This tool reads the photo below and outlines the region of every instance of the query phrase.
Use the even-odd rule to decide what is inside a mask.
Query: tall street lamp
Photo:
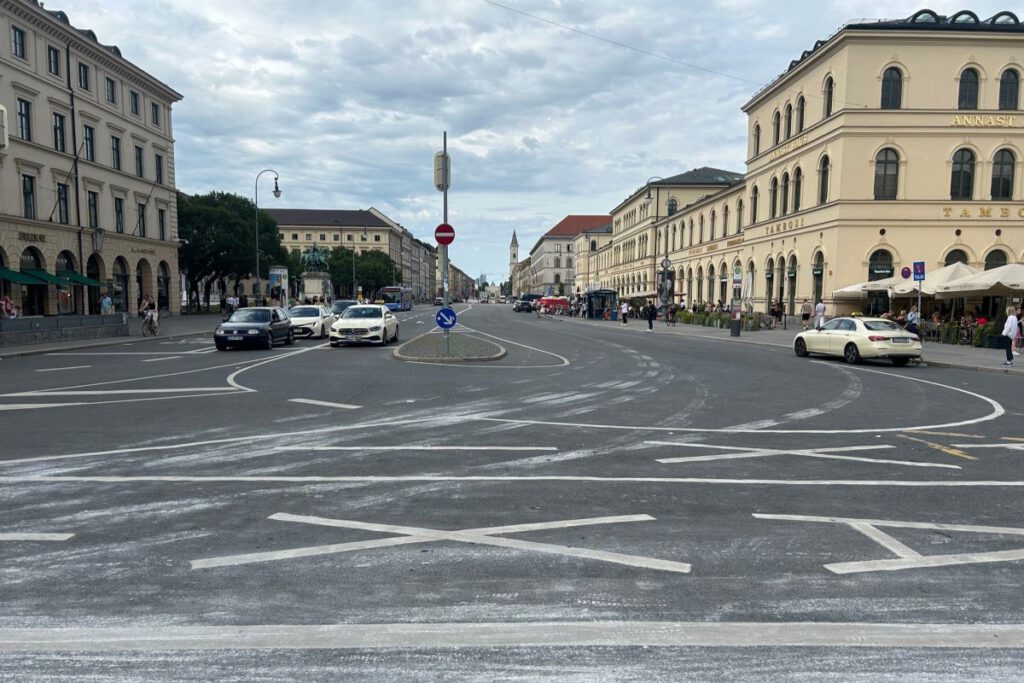
[[[353,242],[352,255],[352,274],[353,286],[352,293],[353,299],[358,301],[356,279],[356,251],[355,242]],[[364,226],[362,233],[362,239],[365,240],[368,235],[366,228]]]
[[[258,182],[260,177],[265,173],[270,172],[274,174],[274,185],[273,194],[276,199],[282,195],[278,185],[279,176],[276,170],[270,169],[264,169],[257,174],[254,187],[255,221],[255,228],[256,248],[255,253],[256,259],[255,263],[256,269],[256,290],[261,292],[260,283],[259,256],[258,229],[258,216]],[[269,280],[269,272],[268,274],[268,282]]]

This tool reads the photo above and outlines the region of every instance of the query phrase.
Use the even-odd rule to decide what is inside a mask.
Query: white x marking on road
[[[863,534],[898,557],[894,559],[858,561],[835,563],[823,565],[828,570],[837,574],[859,573],[877,571],[886,571],[1024,560],[1024,547],[1002,551],[931,555],[922,555],[877,527],[883,527],[1024,536],[1024,528],[932,523],[904,521],[797,515],[753,513],[754,518],[838,524],[844,524]]]
[[[614,516],[447,531],[425,528],[369,523],[276,512],[270,519],[335,527],[400,534],[396,537],[355,542],[295,548],[291,549],[193,560],[191,564],[193,569],[199,569],[247,564],[428,542],[453,541],[603,561],[634,567],[684,573],[690,573],[691,564],[653,558],[498,537],[502,534],[637,521],[654,521],[654,517],[647,515]]]
[[[842,460],[880,464],[888,464],[906,466],[962,469],[956,465],[894,460],[837,455],[833,453],[856,451],[862,451],[894,448],[890,445],[874,445],[804,449],[786,449],[756,448],[667,441],[644,441],[645,444],[654,445],[727,450],[732,452],[722,454],[678,457],[657,459],[656,461],[665,464],[766,457],[776,455],[793,455],[812,458]]]

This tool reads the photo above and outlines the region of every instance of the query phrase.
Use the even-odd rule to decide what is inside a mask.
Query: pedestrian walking
[[[100,303],[100,309],[101,315],[109,315],[113,314],[113,307],[112,300],[108,292],[104,291],[101,298]]]
[[[629,307],[629,303],[624,301],[620,306],[620,317],[623,325],[627,325],[628,321]]]
[[[1013,367],[1013,348],[1019,332],[1018,324],[1018,320],[1015,307],[1011,305],[1006,307],[1006,311],[1007,318],[1002,331],[1001,341],[1006,355],[1006,360],[1002,365],[1008,367]]]
[[[802,303],[800,311],[803,330],[808,330],[810,323],[810,319],[812,311],[812,307],[807,299],[804,299]]]
[[[822,300],[819,300],[815,306],[815,328],[819,330],[824,326],[825,322],[826,307]]]
[[[1018,321],[1018,331],[1016,339],[1016,344],[1015,355],[1020,355],[1021,351],[1021,346],[1024,345],[1024,316],[1022,316],[1022,306],[1017,306],[1016,314]]]
[[[657,316],[657,308],[652,300],[647,302],[646,306],[643,309],[643,314],[647,321],[648,325],[647,333],[653,332],[653,323]]]
[[[666,324],[674,327],[677,322],[678,308],[676,304],[672,303],[667,307],[666,320]]]

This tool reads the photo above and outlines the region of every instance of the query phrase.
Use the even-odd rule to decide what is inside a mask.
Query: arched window
[[[800,211],[801,207],[802,183],[802,172],[799,167],[795,169],[793,179],[793,198],[792,203],[794,212]]]
[[[770,183],[769,208],[769,218],[773,219],[777,217],[778,201],[778,179],[773,177]]]
[[[781,215],[784,216],[788,213],[789,207],[789,200],[790,178],[788,173],[784,173],[782,177],[781,192]]]
[[[772,124],[773,130],[773,145],[778,145],[780,140],[780,114],[777,110],[773,116]]]
[[[828,156],[824,156],[821,161],[819,167],[819,204],[824,204],[828,202],[829,198],[829,186],[830,164]]]
[[[797,117],[796,121],[797,125],[797,133],[803,132],[805,125],[805,116],[806,104],[805,99],[802,95],[798,97],[797,104]]]
[[[723,227],[723,237],[728,234],[729,216],[729,208],[726,204],[722,209],[723,213],[723,219],[722,223]]]
[[[991,252],[985,257],[984,270],[989,270],[1003,266],[1009,262],[1006,254],[1004,251],[996,249]]]
[[[975,156],[970,150],[960,149],[953,156],[950,197],[954,200],[969,200],[973,198],[973,183],[975,164]]]
[[[669,216],[673,215],[677,212],[678,208],[678,201],[674,198],[669,198],[667,205],[667,211]]]
[[[898,68],[890,67],[884,71],[882,82],[881,97],[881,102],[880,107],[883,109],[901,109],[902,83],[902,74]]]
[[[757,214],[759,191],[755,185],[751,192],[750,222],[752,224],[756,224],[758,219]]]
[[[560,268],[561,266],[561,260],[558,256],[554,258],[553,267],[556,268]]]
[[[823,97],[824,105],[823,114],[825,118],[831,116],[833,112],[834,86],[834,82],[831,76],[825,80],[824,95],[824,99]]]
[[[674,250],[676,249],[676,242],[677,230],[675,225],[673,225],[671,235],[671,249]]]
[[[759,124],[755,124],[753,132],[753,155],[756,156],[760,154],[760,147],[761,129]]]
[[[699,232],[699,243],[703,243],[705,234],[704,229],[704,216],[700,215],[698,220]]]
[[[689,222],[689,231],[688,240],[689,246],[693,246],[694,242],[694,223],[692,217]]]
[[[793,113],[793,109],[791,105],[787,103],[785,110],[785,138],[788,139],[792,136]]]
[[[889,147],[880,151],[876,156],[875,162],[874,195],[875,200],[893,200],[897,198],[899,160],[899,156],[896,151]]]
[[[959,85],[958,104],[958,109],[963,110],[976,110],[978,106],[979,81],[978,72],[972,68],[968,68],[961,73]]]
[[[710,240],[713,241],[716,239],[716,213],[713,209],[710,214]]]
[[[893,276],[893,258],[891,253],[884,249],[878,249],[869,258],[868,281],[873,281],[887,278]]]
[[[743,200],[740,198],[737,202],[735,231],[737,235],[740,233],[742,225],[743,205]]]
[[[1015,157],[1011,151],[1004,149],[996,152],[993,159],[991,191],[992,199],[1011,199],[1014,181]]]
[[[968,264],[968,255],[962,250],[958,249],[954,249],[947,254],[944,262],[944,266],[948,266],[957,263],[961,263]]]
[[[1019,85],[1020,77],[1018,72],[1013,69],[1007,69],[1002,75],[1000,79],[999,104],[999,109],[1006,111],[1016,111],[1019,107]]]
[[[590,245],[590,250],[592,251],[596,251],[597,249],[597,241],[595,240],[591,240]]]

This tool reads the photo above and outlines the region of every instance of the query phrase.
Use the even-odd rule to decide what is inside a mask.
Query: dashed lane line
[[[38,369],[34,372],[52,372],[70,370],[91,368],[91,365],[82,365],[78,366],[70,366],[54,368]]]
[[[354,410],[362,408],[362,406],[351,404],[338,403],[312,399],[297,398],[288,399],[289,402],[342,409],[350,410]]]
[[[36,542],[59,542],[68,540],[76,535],[72,533],[0,533],[0,542],[15,542],[19,541]]]

